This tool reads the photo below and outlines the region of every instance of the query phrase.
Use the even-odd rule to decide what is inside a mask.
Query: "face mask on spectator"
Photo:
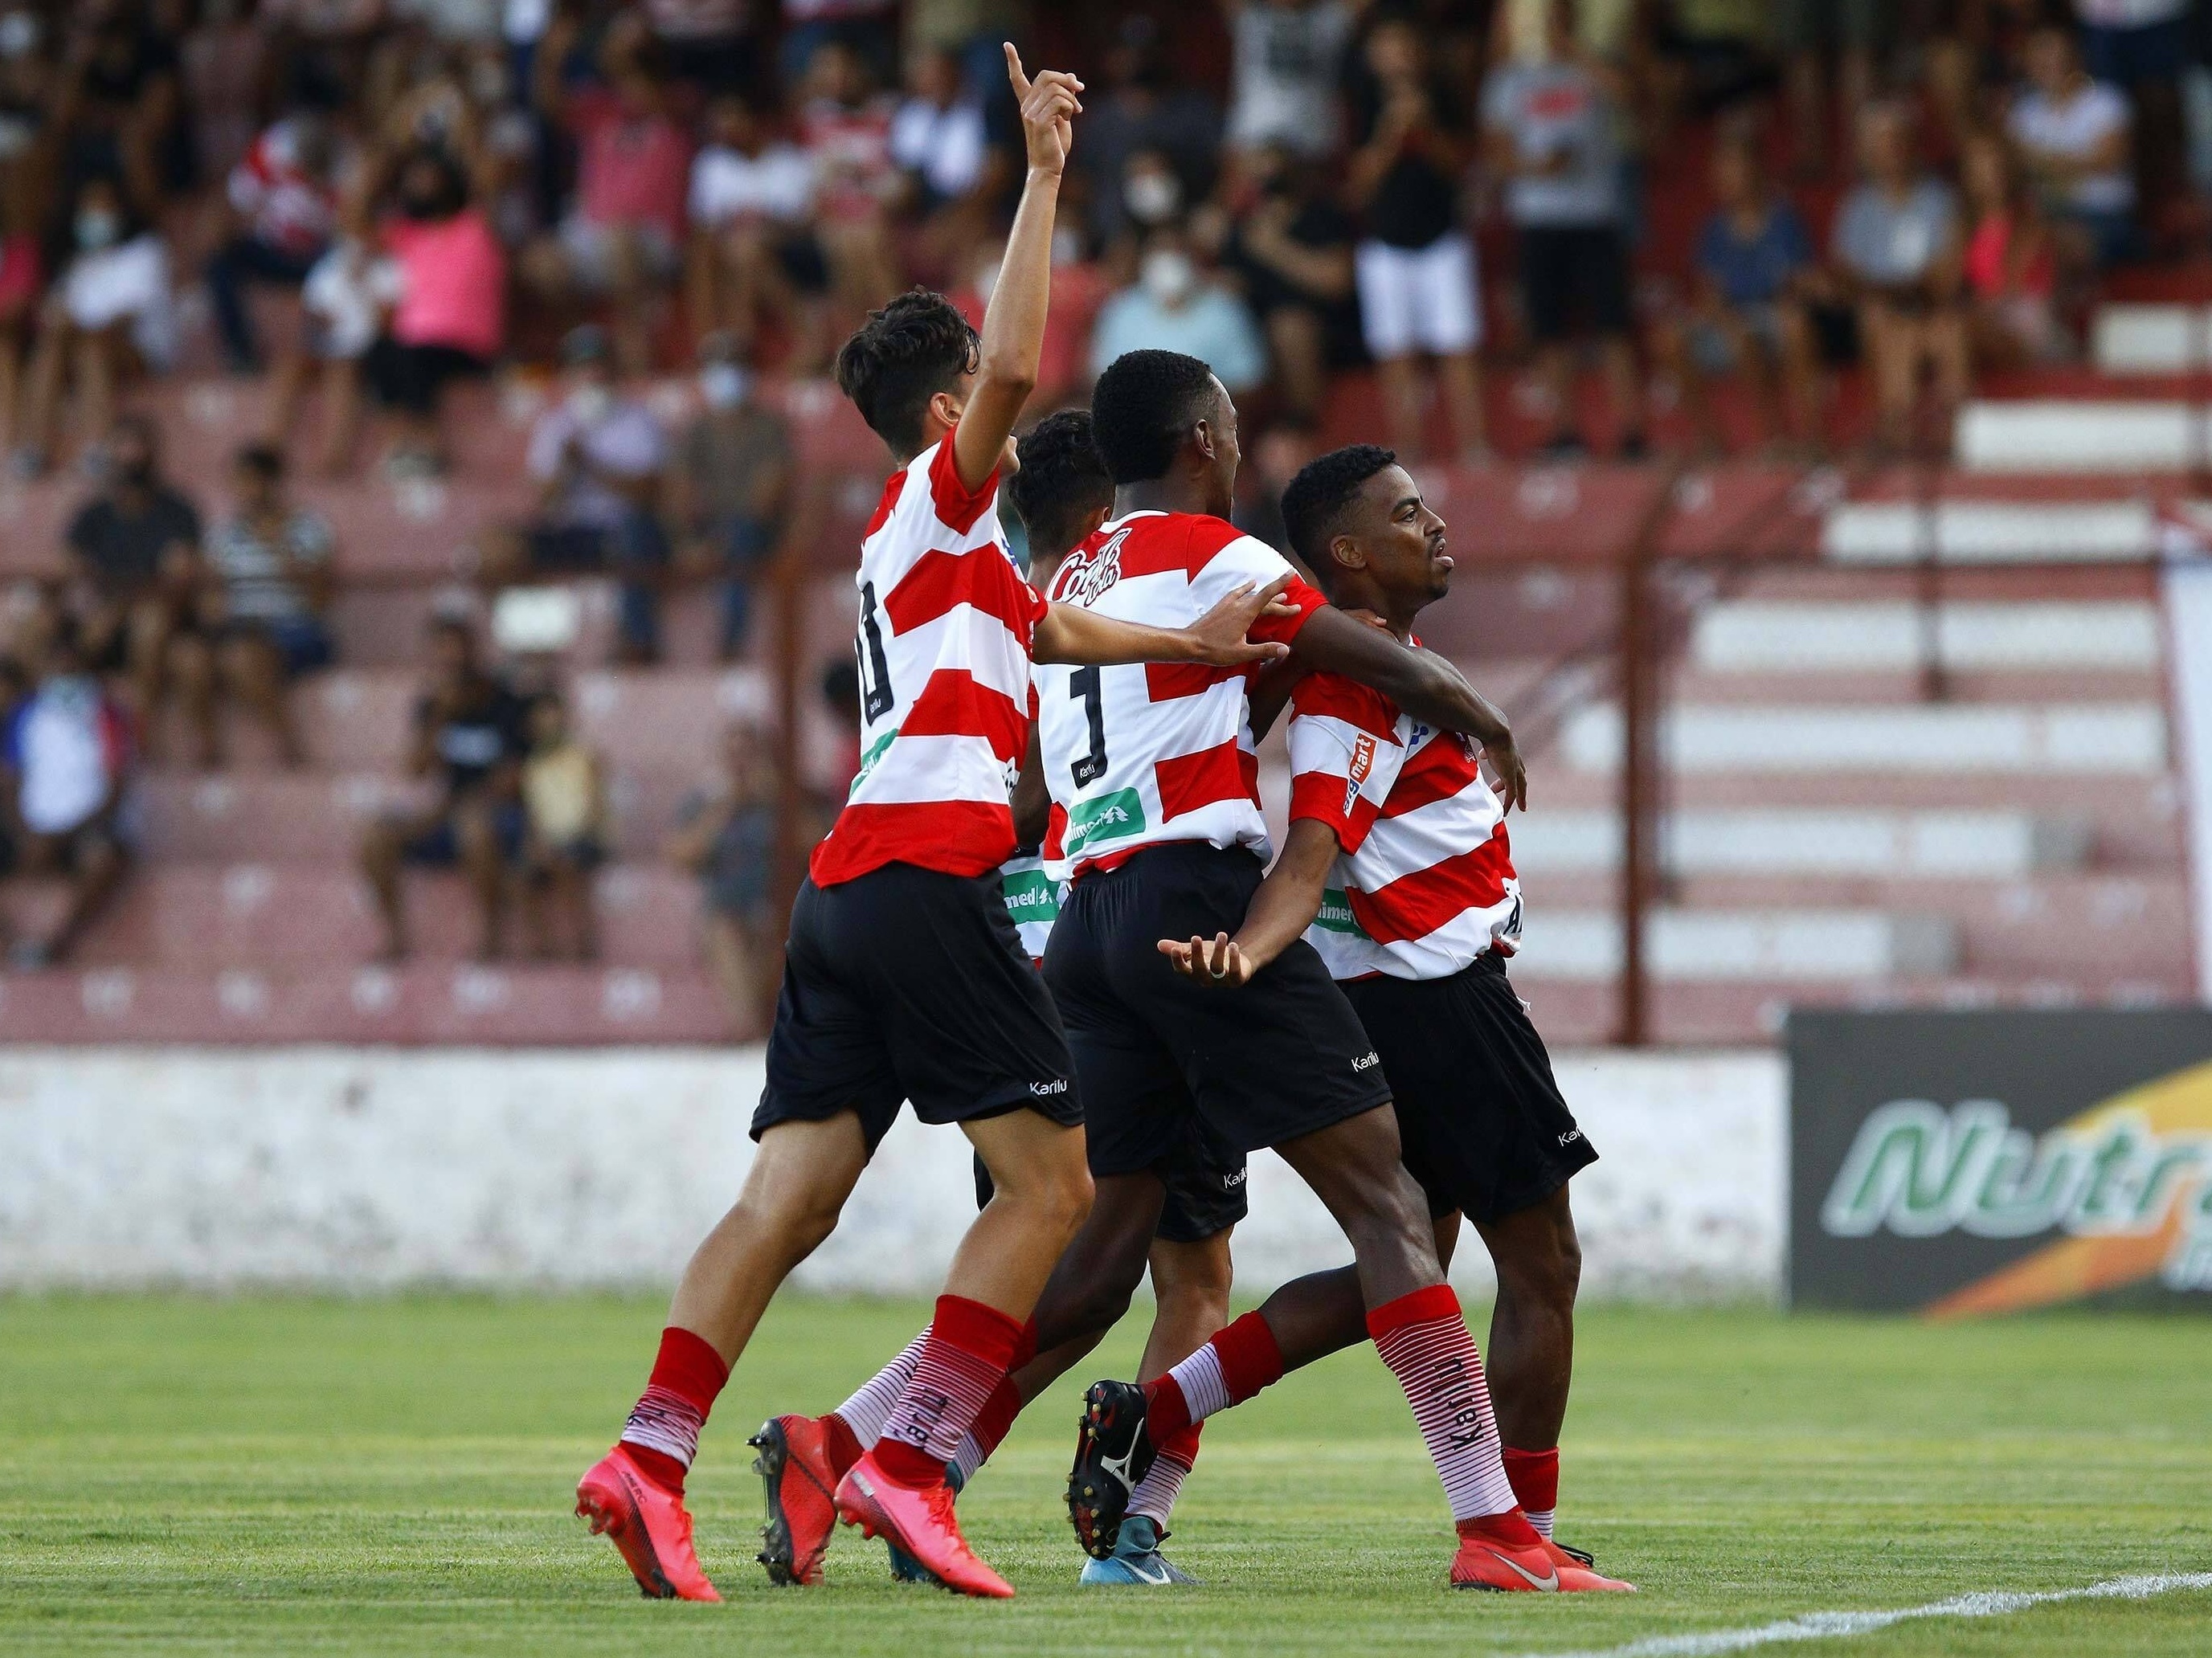
[[[1146,254],[1140,267],[1140,282],[1146,293],[1158,303],[1170,307],[1177,306],[1188,297],[1196,283],[1196,269],[1188,256],[1179,250],[1164,247]]]
[[[1133,217],[1146,224],[1158,224],[1174,217],[1182,205],[1181,186],[1172,173],[1147,170],[1131,173],[1124,183],[1124,203]]]
[[[708,364],[701,372],[699,384],[702,397],[708,406],[720,410],[733,409],[743,401],[749,389],[750,380],[746,371],[738,365],[725,361]]]
[[[80,248],[88,252],[104,249],[116,241],[119,235],[121,228],[118,216],[106,209],[87,209],[77,215],[75,226],[76,239]]]
[[[567,406],[572,416],[581,424],[594,425],[605,419],[611,410],[614,401],[612,390],[605,385],[594,381],[580,384],[571,390],[567,399]]]

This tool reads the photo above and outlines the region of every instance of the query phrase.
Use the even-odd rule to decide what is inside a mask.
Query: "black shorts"
[[[1522,288],[1532,337],[1540,343],[1556,343],[1568,337],[1578,313],[1592,333],[1604,337],[1630,332],[1632,321],[1627,249],[1620,228],[1611,225],[1523,227],[1520,231],[1519,264]]]
[[[1005,904],[999,872],[963,878],[896,863],[825,889],[805,881],[793,907],[780,998],[767,1052],[767,1084],[750,1126],[753,1139],[781,1121],[826,1121],[849,1108],[859,1114],[871,1155],[907,1100],[926,1124],[981,1120],[1027,1107],[1062,1125],[1081,1124],[1084,1115],[1060,1019],[1020,943]]]
[[[1393,1085],[1404,1163],[1425,1191],[1435,1216],[1459,1210],[1478,1223],[1491,1224],[1543,1201],[1598,1156],[1576,1122],[1556,1084],[1547,1051],[1496,955],[1486,955],[1449,978],[1414,981],[1379,975],[1346,982],[1342,987],[1385,1060]]]
[[[1220,1235],[1243,1221],[1248,1214],[1248,1168],[1245,1155],[1219,1140],[1194,1115],[1174,1150],[1158,1166],[1166,1193],[1154,1233],[1157,1239],[1175,1243],[1197,1243]],[[987,1168],[979,1156],[974,1160],[978,1209],[988,1204],[994,1188]]]
[[[1141,850],[1118,868],[1084,875],[1065,897],[1044,957],[1043,977],[1063,1017],[1086,1105],[1091,1170],[1100,1177],[1164,1168],[1190,1121],[1199,1121],[1219,1143],[1241,1153],[1283,1144],[1388,1102],[1391,1094],[1373,1047],[1316,952],[1300,939],[1245,986],[1221,991],[1181,979],[1157,949],[1158,941],[1237,930],[1264,871],[1250,852],[1181,841]]]
[[[437,343],[406,344],[384,334],[373,343],[363,360],[364,374],[374,398],[383,405],[420,416],[435,415],[446,386],[456,377],[481,377],[489,372],[487,361],[459,348]]]

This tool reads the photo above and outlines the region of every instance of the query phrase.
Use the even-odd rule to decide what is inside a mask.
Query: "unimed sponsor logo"
[[[1064,846],[1068,852],[1103,841],[1142,832],[1146,826],[1142,800],[1136,789],[1120,790],[1090,802],[1079,803],[1069,811]]]
[[[1041,871],[1030,870],[1007,876],[1003,883],[1005,902],[1017,920],[1023,922],[1042,920],[1055,918],[1059,908],[1057,884]]]
[[[862,756],[860,767],[848,789],[848,794],[856,792],[899,736],[899,728],[894,728],[872,744]]]
[[[1338,890],[1325,890],[1314,925],[1328,931],[1364,937],[1364,930],[1356,920],[1345,892]]]

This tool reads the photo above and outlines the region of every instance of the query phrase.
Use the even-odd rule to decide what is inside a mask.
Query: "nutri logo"
[[[1120,552],[1131,531],[1125,525],[1095,549],[1079,549],[1067,556],[1054,582],[1054,598],[1090,607],[1120,579]]]

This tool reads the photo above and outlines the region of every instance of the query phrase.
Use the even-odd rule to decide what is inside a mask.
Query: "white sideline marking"
[[[1907,1620],[1943,1617],[1989,1618],[2044,1604],[2085,1599],[2142,1599],[2180,1589],[2212,1589],[2212,1572],[2126,1576],[2075,1588],[2045,1592],[1982,1592],[1913,1607],[1886,1611],[1815,1612],[1759,1626],[1652,1637],[1608,1649],[1581,1652],[1528,1655],[1527,1658],[1703,1658],[1777,1643],[1807,1641],[1870,1633]]]

